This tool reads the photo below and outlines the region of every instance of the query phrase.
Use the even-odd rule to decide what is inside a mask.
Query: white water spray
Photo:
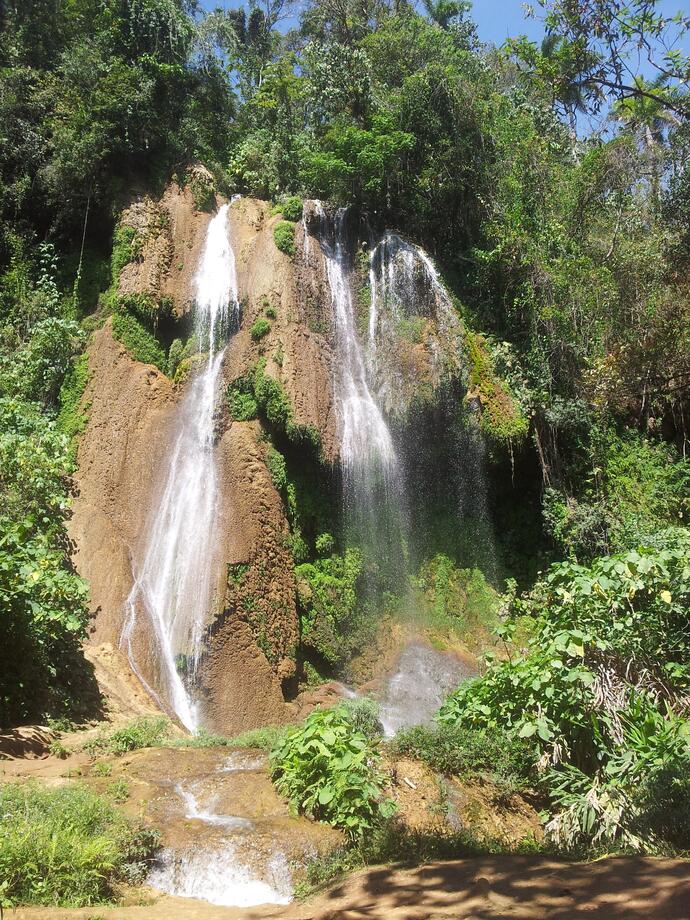
[[[187,729],[194,730],[199,726],[198,706],[189,694],[201,651],[201,642],[211,600],[214,547],[216,543],[217,477],[214,454],[214,413],[218,379],[225,349],[217,347],[238,312],[235,260],[229,237],[227,203],[209,223],[203,254],[194,282],[196,290],[196,316],[195,331],[200,349],[209,352],[202,371],[194,379],[180,407],[178,431],[162,495],[146,541],[144,555],[126,604],[126,618],[121,640],[135,674],[159,703],[172,709]],[[134,634],[141,615],[149,617],[154,663],[158,670],[156,690],[146,681],[135,651]]]
[[[357,332],[352,292],[350,288],[346,231],[347,209],[338,209],[334,219],[334,239],[332,244],[324,233],[320,240],[325,259],[332,301],[336,350],[339,364],[339,378],[336,390],[340,435],[341,455],[346,478],[357,478],[367,471],[379,469],[388,480],[397,462],[395,450],[390,432],[382,414],[373,397],[368,383],[365,356]],[[322,223],[327,220],[321,203],[316,202],[316,209]]]

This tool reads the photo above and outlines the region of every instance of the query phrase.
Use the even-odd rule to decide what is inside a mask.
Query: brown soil
[[[216,907],[200,902],[159,896],[140,906],[73,910],[25,908],[7,914],[19,920],[88,920],[97,916],[109,920],[257,920],[268,918],[287,920],[500,920],[574,920],[688,920],[690,916],[690,865],[689,861],[635,857],[611,858],[588,864],[570,864],[544,858],[521,856],[491,856],[447,862],[435,862],[417,868],[377,867],[358,872],[307,901],[284,908],[268,907],[245,909]]]

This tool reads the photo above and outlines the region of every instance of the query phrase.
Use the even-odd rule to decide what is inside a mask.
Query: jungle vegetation
[[[204,14],[196,0],[1,0],[0,5],[0,724],[74,713],[84,695],[78,648],[87,626],[87,587],[73,571],[66,529],[75,440],[84,424],[80,399],[89,377],[82,355],[95,310],[118,269],[117,216],[132,188],[156,189],[197,161],[209,167],[218,191],[247,193],[281,202],[280,246],[289,255],[301,198],[318,197],[361,209],[373,226],[401,228],[431,253],[454,292],[461,314],[520,407],[520,425],[502,424],[500,403],[489,407],[495,421],[491,457],[512,515],[495,508],[497,526],[524,547],[511,564],[517,580],[496,585],[504,594],[496,648],[483,676],[452,694],[439,714],[439,736],[415,740],[420,755],[467,763],[462,738],[503,737],[517,772],[544,792],[552,841],[566,848],[688,849],[690,821],[690,648],[688,559],[690,376],[690,101],[689,18],[664,14],[658,0],[595,0],[589,4],[540,0],[536,14],[545,16],[545,39],[539,44],[517,35],[500,48],[482,44],[463,0],[426,0],[424,12],[406,0],[308,0],[297,10],[278,0]],[[311,811],[335,814],[349,831],[382,818],[385,808],[352,812],[339,798],[348,777],[305,777],[300,760],[308,739],[297,732],[273,756],[274,771],[289,794],[309,786]],[[316,598],[324,588],[328,626],[353,621],[353,551],[319,561],[298,560]],[[357,793],[379,787],[357,754],[371,744],[338,714],[314,720],[358,766]],[[520,500],[526,492],[538,496],[538,525],[523,529]],[[234,413],[263,411],[254,389],[236,394]],[[528,564],[524,545],[540,547],[539,577]],[[113,819],[107,813],[93,819],[109,835]],[[264,318],[251,332],[258,341],[271,326]],[[208,189],[199,189],[199,207],[209,205]],[[146,339],[161,367],[167,358]],[[481,385],[481,350],[474,370]]]

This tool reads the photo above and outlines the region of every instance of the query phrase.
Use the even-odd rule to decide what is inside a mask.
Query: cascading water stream
[[[342,463],[346,479],[359,480],[366,488],[370,486],[369,479],[373,473],[380,472],[386,480],[393,475],[398,462],[391,434],[384,418],[372,395],[368,381],[365,354],[357,333],[352,292],[349,281],[349,264],[346,227],[347,209],[338,209],[333,222],[333,244],[324,233],[320,241],[325,260],[332,301],[336,350],[339,366],[339,378],[337,390]],[[327,221],[321,205],[317,203],[322,224]]]
[[[407,538],[405,518],[406,505],[403,473],[392,434],[372,387],[368,352],[361,342],[357,327],[354,298],[352,289],[353,261],[348,230],[350,210],[341,208],[333,215],[327,214],[320,202],[314,202],[316,233],[324,259],[330,293],[335,365],[334,382],[334,402],[337,415],[346,527],[352,542],[360,547],[381,575],[392,581],[404,578]],[[305,253],[310,244],[305,233]]]
[[[400,323],[411,317],[433,316],[438,333],[450,343],[454,338],[458,340],[453,348],[446,345],[446,353],[453,351],[459,354],[462,350],[456,311],[433,263],[424,250],[389,230],[371,250],[369,266],[370,303],[367,350],[372,377],[376,380],[379,400],[394,413],[400,409],[401,396],[399,383],[390,372],[388,354],[399,338]],[[440,365],[445,357],[434,345],[429,344],[432,364]]]
[[[160,503],[150,528],[141,565],[135,573],[134,584],[127,601],[127,614],[121,640],[135,674],[164,708],[170,708],[190,731],[199,727],[199,711],[191,692],[201,649],[201,642],[211,600],[218,489],[214,453],[214,415],[217,386],[225,348],[219,346],[230,327],[238,321],[238,308],[235,260],[229,237],[228,218],[229,205],[223,205],[210,223],[198,272],[195,278],[196,300],[195,329],[199,348],[209,354],[201,371],[194,379],[180,407],[178,430]],[[135,631],[141,614],[149,617],[152,655],[157,672],[156,689],[145,677],[136,652]]]

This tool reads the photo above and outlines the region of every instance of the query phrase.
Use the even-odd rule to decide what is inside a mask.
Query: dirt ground
[[[567,864],[539,857],[497,856],[430,864],[413,869],[378,867],[359,872],[306,901],[283,908],[221,908],[200,902],[159,896],[140,906],[67,910],[46,908],[6,911],[6,917],[15,920],[187,920],[340,920],[500,920],[569,920],[573,918],[612,920],[690,920],[690,862],[637,857],[611,858],[588,864]]]

